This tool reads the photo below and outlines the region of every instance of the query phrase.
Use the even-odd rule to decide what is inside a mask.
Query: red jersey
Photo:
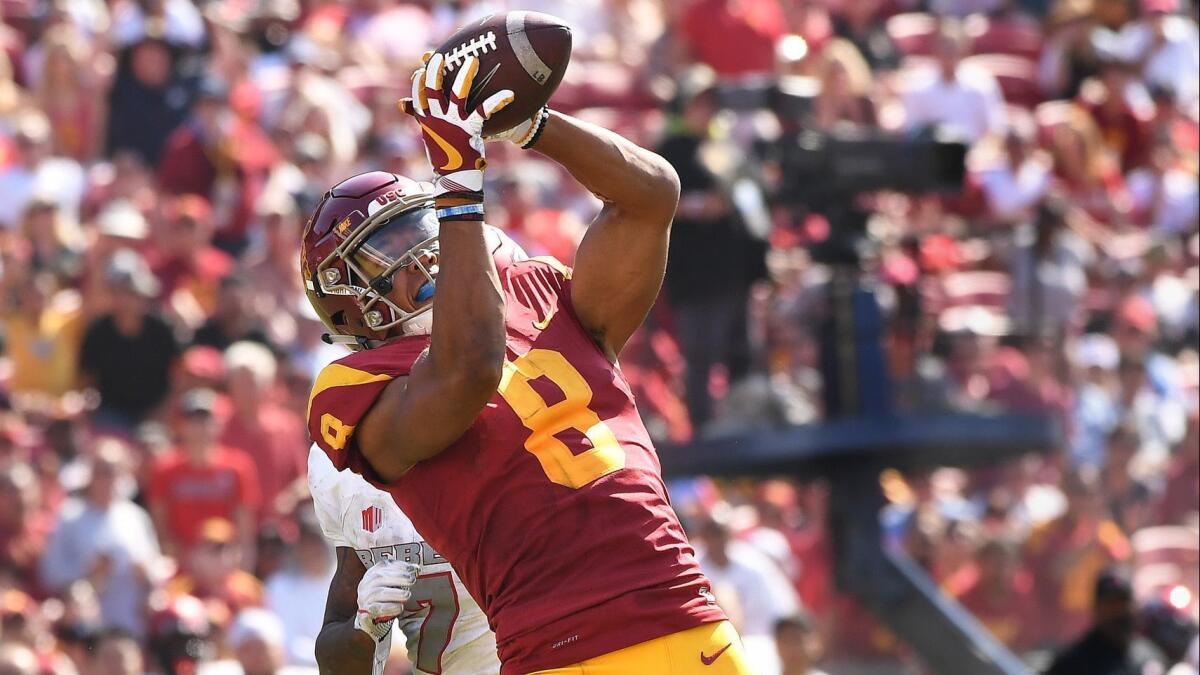
[[[428,337],[403,337],[376,349],[354,353],[327,367],[318,377],[309,405],[309,432],[338,468],[350,468],[390,493],[432,547],[450,561],[493,625],[504,675],[564,666],[723,618],[669,501],[656,455],[619,367],[610,361],[577,320],[570,302],[570,269],[541,259],[499,266],[506,303],[507,355],[499,390],[465,434],[435,458],[419,463],[397,482],[383,485],[358,452],[352,432],[390,380],[405,375],[428,345]]]
[[[164,456],[155,464],[149,486],[148,501],[165,505],[168,530],[187,546],[197,542],[202,524],[210,518],[234,519],[236,506],[241,505],[253,512],[259,508],[261,497],[257,475],[252,461],[240,451],[218,446],[206,465],[194,465],[182,451],[177,450]]]

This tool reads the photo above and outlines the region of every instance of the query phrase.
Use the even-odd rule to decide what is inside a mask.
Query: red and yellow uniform
[[[506,299],[507,352],[505,370],[496,394],[460,439],[431,460],[419,463],[397,482],[381,485],[355,446],[354,429],[389,382],[406,374],[428,345],[428,337],[404,337],[375,349],[354,353],[325,368],[314,386],[309,413],[310,434],[338,468],[350,468],[390,493],[433,547],[453,565],[495,629],[504,675],[556,668],[551,672],[662,672],[745,673],[741,643],[713,598],[666,494],[658,460],[619,367],[608,360],[576,318],[570,300],[570,271],[554,262],[531,260],[498,267]],[[662,669],[654,665],[669,651],[693,666]]]

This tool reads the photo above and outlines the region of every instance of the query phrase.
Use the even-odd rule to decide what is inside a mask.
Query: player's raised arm
[[[505,348],[504,303],[494,262],[484,232],[482,126],[486,118],[512,101],[512,92],[500,91],[471,111],[464,105],[479,63],[473,56],[459,70],[449,96],[442,89],[443,57],[438,53],[414,75],[413,97],[404,107],[418,121],[435,175],[434,190],[439,230],[435,310],[428,355],[416,363],[408,377],[389,384],[356,431],[360,450],[381,478],[394,480],[416,463],[436,455],[460,436],[471,424],[493,394],[500,380]]]
[[[552,113],[533,148],[564,166],[575,178],[605,203],[602,211],[588,229],[573,262],[572,301],[580,321],[613,356],[619,353],[653,304],[661,286],[666,265],[669,231],[679,197],[679,176],[663,158],[610,131],[559,113]]]

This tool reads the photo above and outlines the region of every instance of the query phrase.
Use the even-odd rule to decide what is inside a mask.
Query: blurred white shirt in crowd
[[[918,130],[931,125],[942,125],[961,135],[972,144],[990,133],[999,133],[1004,130],[1006,117],[1002,93],[994,76],[985,69],[964,62],[957,67],[953,81],[944,80],[936,68],[921,69],[908,75],[903,100],[907,130]]]
[[[197,48],[204,43],[206,32],[203,18],[197,6],[188,0],[165,0],[163,34],[166,41],[174,44]],[[112,35],[117,45],[122,47],[140,42],[147,35],[145,14],[138,2],[123,2],[115,6],[112,18]]]
[[[62,157],[51,157],[40,162],[32,169],[19,165],[14,165],[0,174],[0,226],[7,229],[13,229],[18,227],[26,207],[35,196],[47,198],[58,206],[65,216],[72,219],[78,219],[79,206],[87,186],[85,173],[79,163],[71,159]]]
[[[288,662],[294,665],[315,666],[315,640],[322,627],[326,599],[333,574],[332,567],[326,575],[318,576],[305,575],[297,568],[288,568],[277,573],[268,579],[265,586],[265,605],[280,618],[284,629],[284,641]]]
[[[1160,174],[1147,168],[1133,170],[1127,177],[1127,186],[1133,199],[1135,211],[1149,211],[1151,220],[1148,225],[1166,234],[1177,234],[1185,232],[1195,222],[1200,210],[1200,192],[1194,175],[1186,171],[1173,169]]]
[[[701,552],[699,560],[702,569],[715,588],[732,588],[736,595],[743,616],[738,628],[754,672],[759,675],[778,675],[780,668],[774,637],[774,626],[779,619],[796,614],[801,605],[792,585],[770,558],[751,545],[739,542],[731,542],[728,547],[729,565],[719,567],[710,555]]]
[[[1030,215],[1034,207],[1038,205],[1049,189],[1052,177],[1050,163],[1031,158],[1015,168],[1006,162],[984,169],[979,176],[989,207],[993,215],[1004,220],[1016,220]]]
[[[149,588],[145,575],[159,559],[160,551],[152,521],[146,511],[131,501],[118,498],[106,509],[99,509],[82,499],[69,499],[64,506],[41,561],[42,580],[51,591],[58,592],[76,581],[86,577],[102,555],[111,559],[111,567],[106,580],[97,591],[105,624],[119,627],[139,636],[145,633],[145,609]]]

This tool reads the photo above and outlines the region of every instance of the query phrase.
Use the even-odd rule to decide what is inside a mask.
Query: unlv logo
[[[375,532],[381,526],[382,516],[382,510],[376,506],[369,506],[361,511],[362,523],[362,528],[368,532]]]

